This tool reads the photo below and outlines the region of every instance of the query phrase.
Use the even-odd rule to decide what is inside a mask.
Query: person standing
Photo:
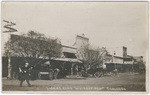
[[[58,75],[60,71],[58,68],[55,68],[54,71],[54,79],[57,79],[58,77]]]
[[[20,76],[19,81],[20,79],[20,86],[21,88],[23,83],[26,79],[26,81],[29,87],[31,87],[31,85],[29,81],[30,77],[29,70],[30,70],[29,63],[25,63],[25,66],[19,67]]]

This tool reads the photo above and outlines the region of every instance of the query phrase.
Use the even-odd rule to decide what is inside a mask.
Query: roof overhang
[[[77,63],[81,63],[83,62],[77,59],[69,58],[51,58],[51,60],[58,61],[68,62]]]

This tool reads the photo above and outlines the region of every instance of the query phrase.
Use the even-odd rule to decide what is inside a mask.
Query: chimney
[[[127,56],[127,47],[123,46],[123,57],[126,58]]]

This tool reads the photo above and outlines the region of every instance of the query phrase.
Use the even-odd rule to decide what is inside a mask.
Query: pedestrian
[[[79,68],[77,64],[75,68],[76,73],[77,77],[79,74]]]
[[[52,80],[53,80],[53,76],[54,72],[53,69],[49,69],[49,79]]]
[[[118,74],[118,70],[115,68],[112,72],[113,75],[117,76]]]
[[[20,77],[19,78],[20,82],[20,86],[21,88],[23,83],[26,79],[26,81],[29,87],[31,87],[31,85],[29,81],[30,77],[30,75],[29,70],[32,68],[29,67],[29,63],[25,63],[25,65],[21,67],[19,67],[19,73],[20,71],[19,75]]]
[[[58,73],[61,71],[57,68],[55,68],[54,71],[54,79],[57,79],[58,75]]]
[[[115,69],[114,72],[115,75],[118,75],[118,69]]]

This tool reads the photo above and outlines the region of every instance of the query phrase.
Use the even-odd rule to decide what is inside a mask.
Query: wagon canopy
[[[83,62],[77,59],[69,58],[51,58],[51,60],[58,61],[68,62],[75,63],[81,63]]]

